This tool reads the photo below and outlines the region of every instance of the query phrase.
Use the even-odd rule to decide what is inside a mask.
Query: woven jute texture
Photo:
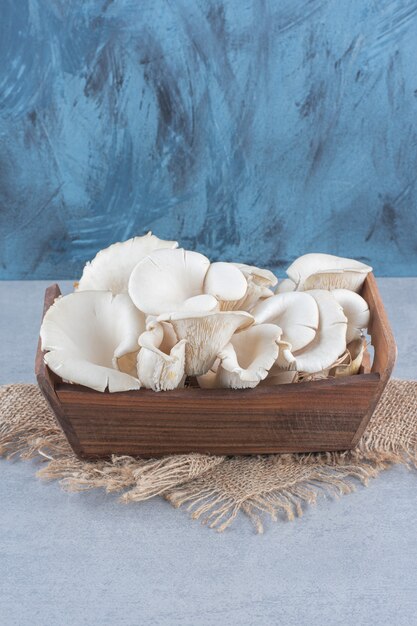
[[[306,504],[314,503],[320,494],[334,496],[350,493],[358,482],[364,484],[394,463],[417,467],[417,382],[393,380],[388,385],[365,433],[355,450],[347,452],[310,454],[291,454],[248,457],[224,457],[193,454],[171,456],[156,460],[146,460],[123,456],[114,456],[110,461],[82,462],[74,456],[62,432],[39,390],[35,385],[16,384],[0,387],[0,453],[8,458],[37,459],[43,461],[37,475],[44,479],[58,479],[65,490],[78,491],[103,488],[108,492],[119,492],[121,502],[139,502],[157,496],[165,497],[175,508],[184,505],[193,517],[220,531],[226,529],[241,511],[252,520],[258,532],[263,532],[262,518],[267,513],[275,520],[281,517],[291,519],[301,515]]]

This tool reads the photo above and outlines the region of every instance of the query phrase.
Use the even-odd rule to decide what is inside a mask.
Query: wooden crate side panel
[[[377,285],[374,275],[371,273],[367,277],[362,290],[362,295],[369,305],[370,311],[370,324],[368,329],[368,333],[371,337],[371,342],[374,348],[374,356],[371,371],[379,375],[380,381],[375,393],[374,397],[355,434],[353,440],[354,445],[356,445],[366,428],[387,383],[391,375],[395,364],[397,353],[397,349],[394,337],[391,328]]]
[[[47,367],[44,361],[44,354],[41,348],[41,340],[39,337],[35,362],[35,374],[40,388],[58,423],[65,434],[71,447],[76,454],[80,455],[82,451],[80,441],[73,428],[71,421],[65,414],[56,393],[56,388],[62,380]],[[43,313],[43,317],[56,298],[60,296],[61,292],[57,284],[54,284],[46,289]]]
[[[90,394],[78,392],[75,397],[66,388],[57,392],[64,413],[82,444],[82,452],[85,457],[105,456],[111,453],[156,456],[168,453],[205,452],[220,454],[240,454],[344,449],[351,447],[354,435],[373,397],[380,378],[373,375],[363,375],[340,386],[325,384],[329,381],[300,384],[298,392],[262,393],[256,399],[251,392],[232,392],[235,397],[223,399],[210,397],[211,392],[204,391],[204,397],[200,397],[200,390],[184,390],[182,394],[173,392],[171,398],[166,398],[166,394],[150,395],[145,392],[142,398],[135,392],[136,397],[126,394],[109,402],[100,393],[96,398],[97,402],[92,403]]]

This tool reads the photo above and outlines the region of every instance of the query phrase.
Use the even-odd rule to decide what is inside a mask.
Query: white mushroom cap
[[[191,312],[206,312],[211,311],[220,310],[219,302],[215,297],[209,294],[203,294],[191,297],[184,301],[182,306],[178,311]]]
[[[139,340],[140,349],[137,359],[137,365],[138,377],[142,385],[155,391],[168,390],[174,389],[183,386],[185,378],[184,365],[185,367],[185,340],[178,341],[172,326],[164,322],[155,322],[151,328],[140,335]]]
[[[296,285],[297,290],[302,291],[313,289],[331,289],[342,288],[349,289],[353,291],[359,291],[368,273],[372,271],[372,267],[353,259],[345,258],[327,254],[315,253],[309,253],[298,258],[287,268],[287,275],[293,280]]]
[[[346,340],[348,344],[356,339],[360,338],[362,334],[362,329],[366,329],[369,325],[370,313],[367,302],[358,294],[352,291],[345,289],[338,289],[330,291],[331,293],[338,303],[342,306],[344,314],[347,318],[347,329]]]
[[[253,317],[248,313],[239,311],[179,312],[161,314],[156,321],[169,321],[172,325],[178,338],[186,340],[185,357],[185,371],[187,375],[199,376],[205,373],[212,367],[219,352],[230,340],[234,333],[253,324]]]
[[[247,281],[242,271],[232,263],[216,262],[211,264],[206,274],[204,282],[204,293],[213,295],[221,304],[221,308],[226,309],[242,299],[245,295],[247,290]]]
[[[80,291],[58,298],[45,315],[40,331],[42,350],[48,351],[43,358],[51,370],[67,381],[90,387],[103,392],[107,387],[110,392],[141,388],[136,376],[136,357],[138,350],[138,337],[145,329],[145,316],[134,306],[128,294],[113,295],[108,291]]]
[[[82,276],[77,287],[77,291],[88,290],[108,290],[115,294],[127,292],[130,274],[138,262],[154,250],[164,248],[177,248],[179,244],[175,241],[167,241],[160,239],[150,232],[143,236],[135,237],[123,242],[116,243],[98,252],[94,259],[85,265]]]
[[[252,310],[252,314],[255,319],[255,324],[271,323],[276,324],[282,328],[282,340],[290,343],[294,352],[305,347],[314,340],[319,323],[319,313],[318,306],[315,299],[309,293],[291,292],[274,295],[257,304]]]
[[[230,342],[219,353],[220,363],[216,370],[215,377],[211,371],[206,375],[198,378],[199,385],[207,387],[217,387],[238,389],[243,388],[252,388],[258,385],[261,380],[265,379],[277,358],[279,349],[278,344],[281,334],[281,330],[278,326],[271,324],[260,324],[251,327],[233,335]]]
[[[204,279],[210,264],[209,260],[205,256],[198,253],[181,249],[172,250],[163,249],[154,251],[137,264],[130,275],[128,290],[131,297],[136,306],[147,314],[157,315],[171,311],[182,310],[187,299],[203,294],[203,287]]]
[[[110,393],[140,389],[140,383],[138,379],[120,371],[106,367],[93,364],[83,358],[79,358],[64,350],[47,352],[44,357],[45,362],[51,370],[61,377],[64,382],[79,384],[97,391],[104,392],[107,388]]]
[[[319,326],[315,337],[312,343],[303,350],[293,353],[296,361],[296,369],[300,372],[313,373],[320,372],[330,367],[346,349],[346,341],[347,319],[344,314],[342,308],[329,291],[323,290],[313,290],[308,292],[317,302],[319,313]]]
[[[203,294],[191,297],[184,301],[179,309],[180,311],[185,312],[203,312],[216,311],[220,310],[219,302],[214,296],[207,294]],[[152,326],[153,322],[156,322],[158,315],[146,315],[146,328],[148,329]]]

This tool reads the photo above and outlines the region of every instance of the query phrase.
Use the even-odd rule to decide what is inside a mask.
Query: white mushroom
[[[180,311],[186,312],[197,311],[199,312],[204,311],[216,311],[220,310],[219,302],[215,297],[209,294],[203,294],[195,296],[186,299],[178,309]],[[156,321],[158,315],[150,314],[146,316],[146,328],[149,329],[152,323]]]
[[[312,342],[315,337],[319,322],[319,313],[318,306],[315,299],[309,293],[291,292],[274,295],[259,303],[253,308],[252,313],[256,324],[271,323],[276,324],[282,328],[282,340],[291,344],[291,350],[295,352],[307,346]]]
[[[246,294],[247,290],[247,281],[241,270],[232,263],[216,262],[210,265],[206,274],[203,287],[206,294],[211,294],[219,301],[221,310],[229,310],[237,308]]]
[[[362,329],[366,329],[369,325],[370,313],[367,302],[358,294],[352,291],[345,289],[336,289],[331,291],[331,293],[338,303],[342,306],[344,314],[347,318],[347,328],[346,341],[348,344],[356,339],[359,339],[362,335]]]
[[[220,350],[228,343],[235,332],[253,324],[253,317],[247,312],[230,311],[188,312],[184,311],[163,314],[158,317],[156,321],[167,321],[171,323],[178,338],[186,340],[185,355],[185,371],[187,375],[199,376],[206,373],[213,365]]]
[[[171,311],[181,311],[184,307],[184,302],[193,297],[202,295],[204,279],[210,264],[209,260],[204,256],[198,253],[181,249],[172,250],[162,249],[154,251],[137,264],[130,276],[128,289],[129,294],[136,306],[147,314],[157,315]]]
[[[98,252],[94,259],[85,265],[82,276],[77,287],[77,291],[92,290],[108,290],[115,294],[127,292],[130,274],[139,261],[155,250],[165,248],[177,248],[179,244],[175,241],[165,241],[148,232],[145,236],[134,237],[126,241],[116,243]]]
[[[298,258],[287,268],[287,275],[296,285],[297,290],[302,291],[313,289],[330,289],[343,288],[358,292],[365,280],[367,274],[372,271],[371,267],[365,264],[355,260],[327,254],[315,253],[309,253]]]
[[[185,378],[184,368],[185,362],[185,340],[178,341],[174,329],[170,324],[163,322],[156,322],[146,331],[140,335],[139,340],[140,349],[137,359],[137,367],[138,377],[142,385],[155,391],[170,390],[183,386]]]
[[[297,286],[296,285],[293,280],[289,279],[291,278],[286,278],[279,282],[275,292],[277,294],[295,291]]]
[[[293,355],[295,358],[295,367],[300,372],[313,373],[320,372],[330,367],[346,349],[346,341],[347,319],[344,314],[342,308],[329,291],[323,290],[312,290],[308,293],[314,298],[317,303],[319,312],[319,326],[314,339],[305,349],[297,352],[294,350]]]
[[[191,297],[184,301],[182,306],[177,310],[188,312],[196,311],[200,312],[204,311],[205,312],[220,310],[219,302],[215,297],[209,294],[203,294]]]
[[[219,353],[219,363],[215,369],[198,378],[199,385],[206,388],[213,387],[240,389],[243,388],[252,388],[258,385],[260,381],[266,378],[269,370],[277,359],[279,349],[278,344],[281,334],[281,330],[278,326],[271,324],[260,324],[251,327],[233,335],[230,341]]]
[[[112,295],[110,291],[80,291],[58,298],[45,315],[40,332],[42,349],[47,351],[44,358],[49,368],[66,381],[90,387],[98,391],[105,391],[107,387],[110,392],[140,389],[140,384],[136,376],[136,358],[138,350],[138,337],[145,329],[145,317],[134,305],[127,294]]]
[[[245,296],[233,307],[236,309],[250,311],[255,306],[257,302],[273,295],[271,288],[277,284],[277,278],[272,272],[266,269],[239,263],[234,263],[235,266],[239,268],[246,278],[247,284],[247,288]]]
[[[274,274],[269,270],[262,268],[241,263],[232,263],[240,269],[246,278],[252,278],[255,283],[260,286],[267,287],[272,287],[277,284],[278,280]]]
[[[270,369],[267,377],[261,384],[268,385],[287,384],[298,381],[298,373],[296,369],[296,361],[291,350],[291,344],[281,339],[278,343],[279,352],[276,361]]]
[[[281,371],[296,371],[296,360],[293,354],[291,344],[281,338],[279,342],[279,352],[277,360],[273,366],[270,371],[270,375],[273,376],[280,374]]]

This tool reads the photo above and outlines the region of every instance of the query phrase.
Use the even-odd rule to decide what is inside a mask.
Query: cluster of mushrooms
[[[252,388],[260,384],[282,384],[357,373],[362,361],[364,346],[363,331],[369,324],[369,306],[358,293],[371,267],[355,260],[324,254],[307,254],[294,261],[287,270],[288,277],[280,282],[269,270],[239,263],[213,262],[199,253],[178,248],[178,242],[162,240],[150,233],[103,249],[86,265],[73,293],[57,298],[44,317],[41,329],[41,339],[46,365],[65,381],[83,385],[98,391],[115,392],[146,388],[156,391],[177,389],[193,379],[201,388]]]

